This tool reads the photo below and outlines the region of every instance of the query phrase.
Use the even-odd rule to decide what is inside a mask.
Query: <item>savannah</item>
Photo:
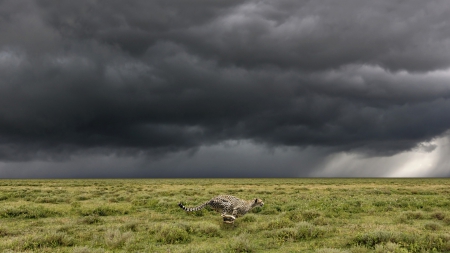
[[[0,181],[0,252],[67,252],[82,253],[123,252],[320,252],[325,253],[362,252],[450,252],[450,180],[446,179],[144,179],[4,180]],[[264,206],[255,208],[232,224],[224,223],[219,214],[208,208],[195,212],[186,212],[178,206],[179,201],[189,207],[197,206],[216,196],[226,194],[249,200],[257,198],[264,200]]]

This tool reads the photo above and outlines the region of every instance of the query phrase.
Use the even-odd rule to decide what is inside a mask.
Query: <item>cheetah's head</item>
[[[261,206],[261,208],[264,204],[264,202],[260,199],[256,198],[254,201],[252,206],[254,207]]]

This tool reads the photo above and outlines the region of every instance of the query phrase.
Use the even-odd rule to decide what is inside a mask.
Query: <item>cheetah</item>
[[[181,208],[187,212],[199,211],[209,205],[212,208],[216,211],[221,213],[222,218],[224,223],[234,223],[236,218],[244,215],[253,208],[259,206],[263,207],[264,203],[261,199],[245,200],[240,199],[234,196],[228,195],[220,195],[215,197],[201,205],[191,208],[185,207],[181,202],[177,205]]]

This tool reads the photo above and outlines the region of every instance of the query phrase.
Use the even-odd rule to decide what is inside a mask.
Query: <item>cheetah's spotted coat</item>
[[[244,215],[253,208],[259,206],[265,205],[261,199],[245,200],[240,199],[234,196],[228,195],[220,195],[215,197],[201,205],[196,207],[191,208],[185,207],[181,202],[178,204],[184,211],[190,212],[197,211],[209,206],[215,210],[215,211],[220,212],[223,218],[224,222],[229,223],[233,223],[236,218]]]

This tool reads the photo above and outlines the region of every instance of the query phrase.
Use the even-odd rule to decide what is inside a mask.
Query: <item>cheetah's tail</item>
[[[181,202],[177,205],[181,208],[187,212],[199,211],[200,210],[204,208],[205,208],[205,206],[209,203],[207,202],[199,206],[191,208],[185,207]]]

